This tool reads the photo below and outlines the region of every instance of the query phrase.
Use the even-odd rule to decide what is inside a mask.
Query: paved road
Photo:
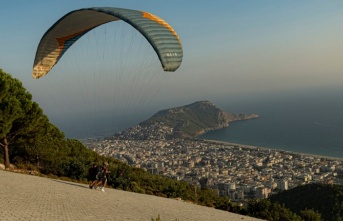
[[[103,192],[89,189],[87,185],[22,174],[4,171],[0,170],[0,220],[13,221],[25,221],[30,220],[34,221],[57,220],[67,221],[72,220],[88,221],[116,220],[151,221],[151,218],[156,218],[159,214],[162,221],[184,221],[188,220],[193,221],[225,221],[253,221],[257,219],[197,205],[185,202],[153,196],[111,189],[107,189]]]

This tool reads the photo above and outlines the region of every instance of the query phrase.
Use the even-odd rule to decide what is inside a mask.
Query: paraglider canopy
[[[119,8],[103,7],[95,7],[93,8],[86,8],[73,11],[65,15],[54,24],[50,28],[43,36],[38,46],[34,62],[32,76],[36,79],[46,75],[59,60],[68,49],[72,45],[87,32],[101,25],[109,22],[121,20],[127,23],[139,31],[148,41],[154,49],[160,61],[164,71],[176,71],[182,62],[183,52],[181,43],[177,34],[171,26],[161,18],[147,12]]]

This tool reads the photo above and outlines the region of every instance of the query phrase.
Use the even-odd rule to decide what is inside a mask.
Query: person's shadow
[[[78,183],[75,183],[67,181],[53,179],[53,181],[66,184],[80,187],[85,188],[89,188],[87,185]]]

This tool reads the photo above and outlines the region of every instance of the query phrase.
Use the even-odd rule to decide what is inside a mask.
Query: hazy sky
[[[216,102],[222,99],[244,95],[309,88],[326,88],[343,86],[343,0],[334,1],[312,0],[305,1],[239,0],[218,0],[214,1],[202,0],[172,0],[158,1],[106,0],[102,1],[80,0],[69,1],[65,0],[54,1],[38,0],[29,1],[25,0],[0,1],[0,68],[22,81],[25,87],[32,93],[35,100],[39,101],[41,106],[45,107],[49,106],[49,99],[43,96],[44,93],[31,76],[34,58],[37,46],[43,34],[54,22],[67,13],[80,8],[102,6],[127,8],[147,11],[157,15],[171,24],[179,35],[183,44],[184,56],[182,65],[169,80],[159,95],[157,99],[164,102],[170,102],[171,106],[182,105],[195,101],[208,99]]]

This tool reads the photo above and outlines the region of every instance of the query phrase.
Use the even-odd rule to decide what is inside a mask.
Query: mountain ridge
[[[160,139],[183,138],[194,138],[211,130],[222,129],[220,128],[228,127],[230,122],[251,119],[260,117],[258,114],[235,114],[224,111],[217,107],[212,102],[204,100],[206,101],[198,101],[187,105],[161,110],[156,113],[151,117],[135,126],[124,131],[114,135],[114,138],[147,139]]]

